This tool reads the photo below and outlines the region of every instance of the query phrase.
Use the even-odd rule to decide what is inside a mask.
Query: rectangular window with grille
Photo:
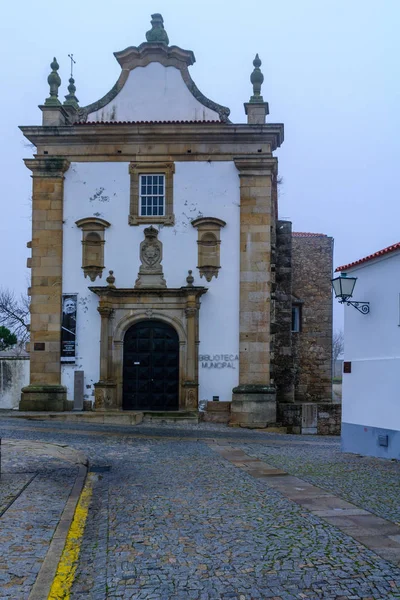
[[[153,217],[165,215],[165,174],[141,174],[139,180],[139,194],[140,216],[148,216]]]
[[[135,226],[142,224],[149,224],[170,226],[174,225],[175,221],[173,209],[173,183],[175,168],[174,162],[151,162],[147,161],[131,162],[129,166],[130,180],[130,191],[129,224]]]

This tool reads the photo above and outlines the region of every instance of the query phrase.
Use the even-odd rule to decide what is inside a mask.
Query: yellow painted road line
[[[65,544],[47,600],[69,600],[70,594],[75,575],[86,522],[93,489],[93,484],[96,478],[95,474],[89,473],[79,499],[69,531],[66,540]]]

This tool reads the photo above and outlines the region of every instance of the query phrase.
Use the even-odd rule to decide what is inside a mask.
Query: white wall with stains
[[[208,292],[202,297],[200,313],[200,355],[210,356],[210,361],[201,361],[199,371],[199,400],[209,400],[216,394],[222,400],[230,400],[233,387],[238,384],[238,360],[211,360],[212,356],[239,355],[239,301],[240,199],[238,171],[232,162],[176,162],[174,178],[174,204],[175,226],[158,226],[160,240],[163,244],[163,269],[168,288],[185,286],[188,269],[192,269],[196,285],[208,286]],[[107,285],[105,280],[111,268],[114,272],[116,287],[133,288],[140,267],[139,246],[144,237],[143,232],[146,225],[130,226],[128,222],[130,195],[129,163],[88,163],[71,163],[65,179],[63,262],[63,293],[78,294],[76,364],[62,366],[62,384],[68,387],[68,399],[73,400],[74,370],[83,370],[85,375],[85,399],[93,400],[93,384],[99,380],[100,340],[100,317],[97,311],[98,297],[89,290],[89,286]],[[221,231],[221,267],[218,278],[208,283],[199,276],[197,268],[197,230],[192,227],[191,221],[200,216],[210,216],[222,219],[228,224]],[[78,219],[95,215],[112,223],[105,233],[104,259],[105,269],[101,278],[92,283],[89,278],[85,279],[82,269],[82,233],[75,223]],[[230,366],[221,366],[225,362],[231,362]],[[210,364],[222,363],[215,367]]]
[[[29,357],[0,357],[0,409],[18,409],[21,396],[21,389],[29,384],[29,370],[30,368]]]
[[[153,62],[145,67],[137,67],[131,71],[123,88],[111,102],[102,108],[88,115],[88,122],[105,121],[167,121],[176,120],[193,121],[220,120],[218,113],[204,106],[192,95],[182,78],[181,72],[175,67],[166,67],[157,62]]]

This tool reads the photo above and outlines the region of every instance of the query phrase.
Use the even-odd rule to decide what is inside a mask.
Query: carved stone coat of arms
[[[162,259],[162,242],[158,238],[158,230],[151,226],[148,228],[144,229],[145,238],[140,245],[140,255],[141,265],[139,269],[138,277],[135,283],[135,287],[166,287],[166,282],[163,276],[163,272],[161,263]]]

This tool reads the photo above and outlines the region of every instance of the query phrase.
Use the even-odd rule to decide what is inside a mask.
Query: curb
[[[35,582],[29,595],[27,600],[43,600],[48,598],[65,544],[74,516],[76,508],[82,492],[86,479],[88,470],[86,466],[81,465],[76,479],[55,531],[46,555]]]

